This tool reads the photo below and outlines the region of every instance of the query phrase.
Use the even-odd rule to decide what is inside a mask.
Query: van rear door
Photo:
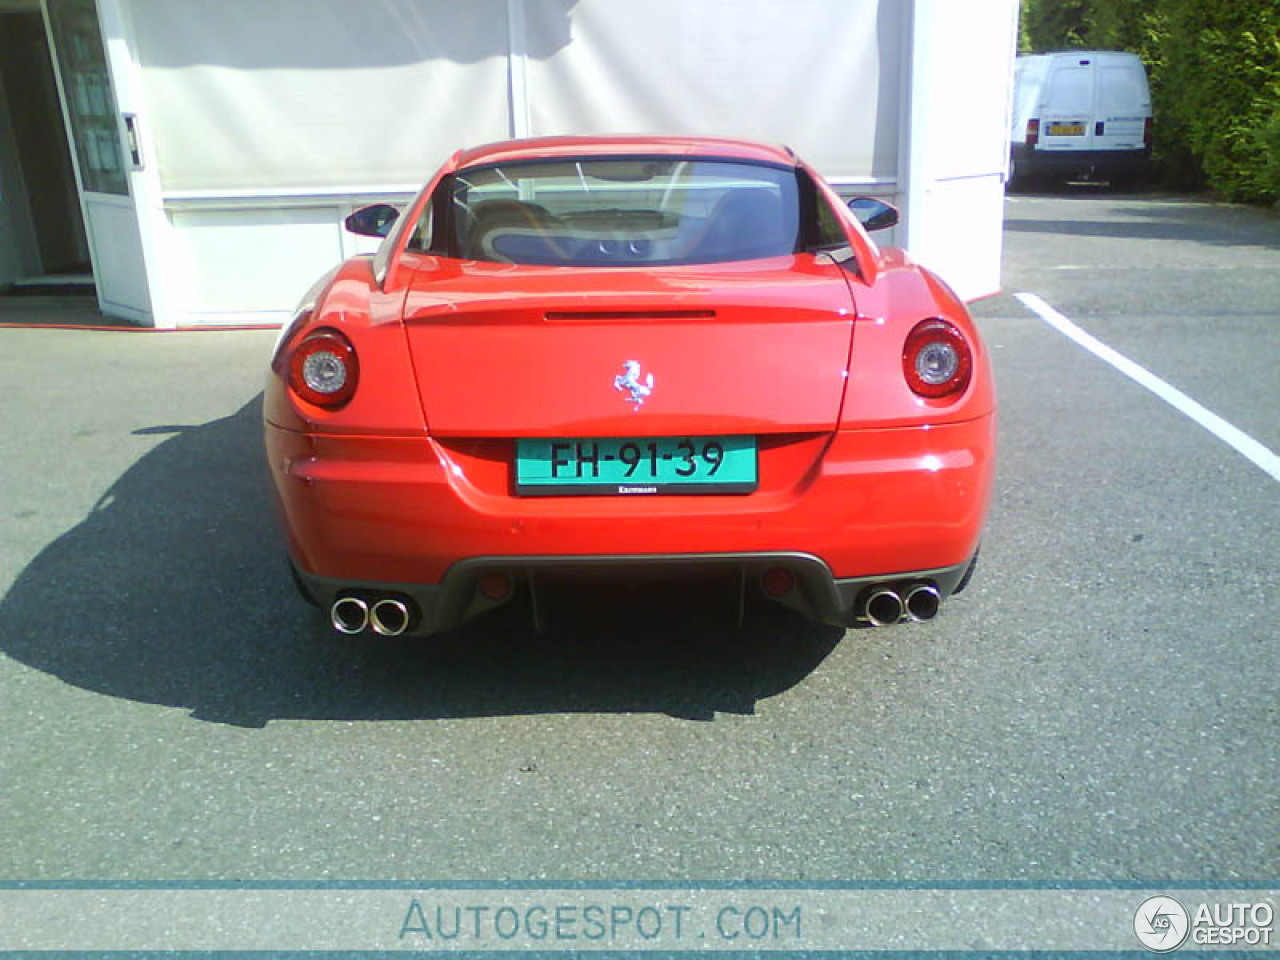
[[[1044,109],[1041,116],[1039,146],[1043,150],[1070,150],[1075,151],[1092,149],[1093,133],[1094,74],[1095,68],[1092,59],[1087,57],[1055,57],[1050,66],[1043,99]]]
[[[1093,150],[1143,150],[1146,119],[1151,116],[1151,104],[1144,67],[1137,57],[1100,57],[1098,65],[1098,91]]]

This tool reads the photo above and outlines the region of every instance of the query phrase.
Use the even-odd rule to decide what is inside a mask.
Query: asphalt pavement
[[[974,306],[995,361],[1002,414],[999,484],[975,581],[931,623],[843,634],[780,616],[759,615],[739,637],[716,599],[675,595],[598,609],[547,641],[513,613],[478,623],[444,645],[337,640],[295,595],[284,570],[260,451],[260,393],[274,332],[113,333],[82,330],[0,329],[5,415],[0,437],[0,769],[0,879],[238,880],[959,882],[1255,881],[1274,876],[1280,853],[1277,584],[1280,483],[1208,429],[1050,326],[1013,296],[1032,292],[1097,338],[1271,450],[1280,450],[1280,219],[1271,213],[1174,197],[1078,190],[1008,199],[1003,294]]]

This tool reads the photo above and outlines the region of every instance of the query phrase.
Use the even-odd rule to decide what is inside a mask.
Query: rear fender
[[[964,304],[939,277],[911,262],[901,251],[887,248],[883,254],[882,269],[874,283],[866,284],[854,279],[852,285],[857,309],[848,380],[840,420],[841,430],[961,422],[989,415],[996,407],[989,355]],[[969,386],[958,396],[933,399],[916,396],[905,379],[902,360],[907,336],[919,321],[932,318],[946,319],[963,333],[972,351],[973,371]]]
[[[401,319],[405,289],[385,294],[374,280],[370,257],[358,257],[341,265],[307,311],[306,305],[284,334],[273,359],[272,368],[264,394],[264,419],[278,427],[304,433],[362,435],[424,435],[426,428],[416,391]],[[342,333],[354,348],[359,364],[359,384],[350,402],[339,410],[327,410],[299,399],[287,385],[287,363],[292,349],[312,332],[326,327]]]

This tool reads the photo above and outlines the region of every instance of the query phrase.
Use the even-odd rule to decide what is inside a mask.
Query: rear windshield
[[[796,169],[721,160],[619,157],[496,165],[464,170],[453,177],[448,215],[450,251],[466,259],[545,265],[614,266],[728,262],[791,254],[799,250],[800,206]]]
[[[1074,65],[1067,67],[1062,67],[1053,73],[1051,77],[1048,101],[1054,112],[1065,114],[1087,114],[1091,112],[1092,85],[1092,73],[1090,67]]]
[[[1116,67],[1107,66],[1101,67],[1100,106],[1102,112],[1109,115],[1141,113],[1149,97],[1143,82],[1144,76],[1141,69],[1134,65],[1124,65]]]

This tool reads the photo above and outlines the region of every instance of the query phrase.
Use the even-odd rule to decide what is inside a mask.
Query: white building
[[[407,200],[454,148],[500,139],[563,133],[670,133],[724,135],[787,143],[847,194],[870,194],[897,203],[906,216],[893,237],[970,299],[997,290],[1010,80],[1016,41],[1016,0],[0,0],[0,285],[89,262],[104,313],[157,327],[284,321],[312,279],[339,259],[368,246],[340,226],[346,213],[369,202]]]

